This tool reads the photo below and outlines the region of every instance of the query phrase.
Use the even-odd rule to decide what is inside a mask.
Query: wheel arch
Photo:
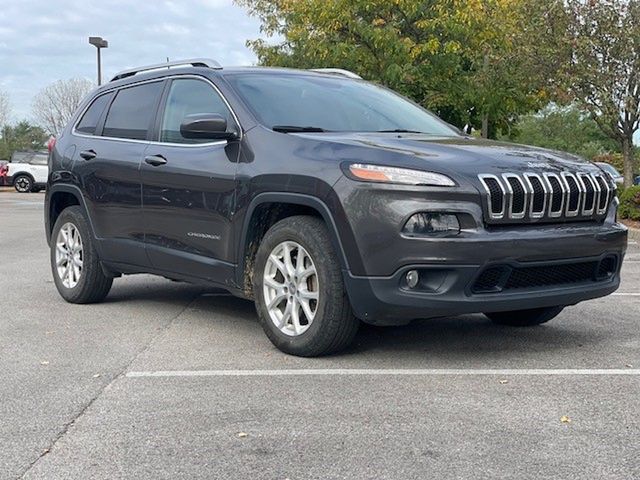
[[[45,206],[45,222],[47,241],[50,244],[52,230],[59,215],[66,208],[72,206],[78,206],[82,209],[91,229],[91,233],[95,239],[95,231],[92,224],[91,218],[88,213],[84,198],[79,188],[71,185],[53,185],[47,189],[47,200]]]
[[[322,200],[309,195],[293,193],[261,193],[255,197],[249,205],[244,218],[240,239],[238,243],[236,281],[247,298],[253,298],[251,278],[253,267],[253,263],[261,240],[269,228],[278,221],[294,215],[310,215],[323,219],[329,233],[333,247],[337,254],[342,270],[349,270],[349,263],[339,235],[336,223],[328,207]]]
[[[25,176],[30,178],[32,183],[32,188],[35,184],[35,177],[30,172],[23,170],[12,175],[12,179],[11,181],[13,186],[15,187],[16,180],[22,176]]]

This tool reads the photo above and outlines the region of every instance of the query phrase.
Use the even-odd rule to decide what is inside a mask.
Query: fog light
[[[441,235],[458,234],[460,231],[460,226],[456,215],[443,213],[431,212],[421,212],[410,217],[403,228],[403,233],[411,235]]]
[[[410,270],[406,275],[406,282],[408,287],[413,289],[414,288],[418,285],[419,277],[419,273],[415,270]]]

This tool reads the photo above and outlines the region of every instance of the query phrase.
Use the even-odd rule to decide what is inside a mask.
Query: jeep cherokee
[[[364,81],[350,72],[334,69],[311,71],[249,67],[224,69],[215,61],[198,59],[127,70],[90,94],[51,149],[45,213],[53,277],[63,299],[77,304],[104,300],[116,276],[148,272],[176,280],[221,287],[241,297],[254,300],[261,325],[272,342],[284,352],[304,356],[322,355],[346,347],[355,336],[360,321],[380,325],[397,325],[417,319],[479,312],[502,325],[529,326],[549,321],[569,305],[610,294],[618,288],[628,233],[616,220],[616,188],[609,176],[594,164],[565,153],[468,137],[416,104],[383,87]]]

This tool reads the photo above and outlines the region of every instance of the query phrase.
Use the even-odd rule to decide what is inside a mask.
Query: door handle
[[[94,159],[97,155],[95,151],[91,149],[90,150],[86,150],[79,153],[80,157],[87,161],[90,160]]]
[[[153,166],[160,166],[166,164],[167,162],[166,158],[165,158],[161,155],[153,155],[149,156],[146,156],[144,160],[148,164],[152,165]]]

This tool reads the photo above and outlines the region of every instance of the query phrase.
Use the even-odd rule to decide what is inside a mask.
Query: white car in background
[[[48,176],[48,154],[45,152],[15,152],[12,157],[11,162],[7,164],[8,170],[6,175],[8,180],[7,183],[15,188],[19,193],[37,192],[45,188]]]

